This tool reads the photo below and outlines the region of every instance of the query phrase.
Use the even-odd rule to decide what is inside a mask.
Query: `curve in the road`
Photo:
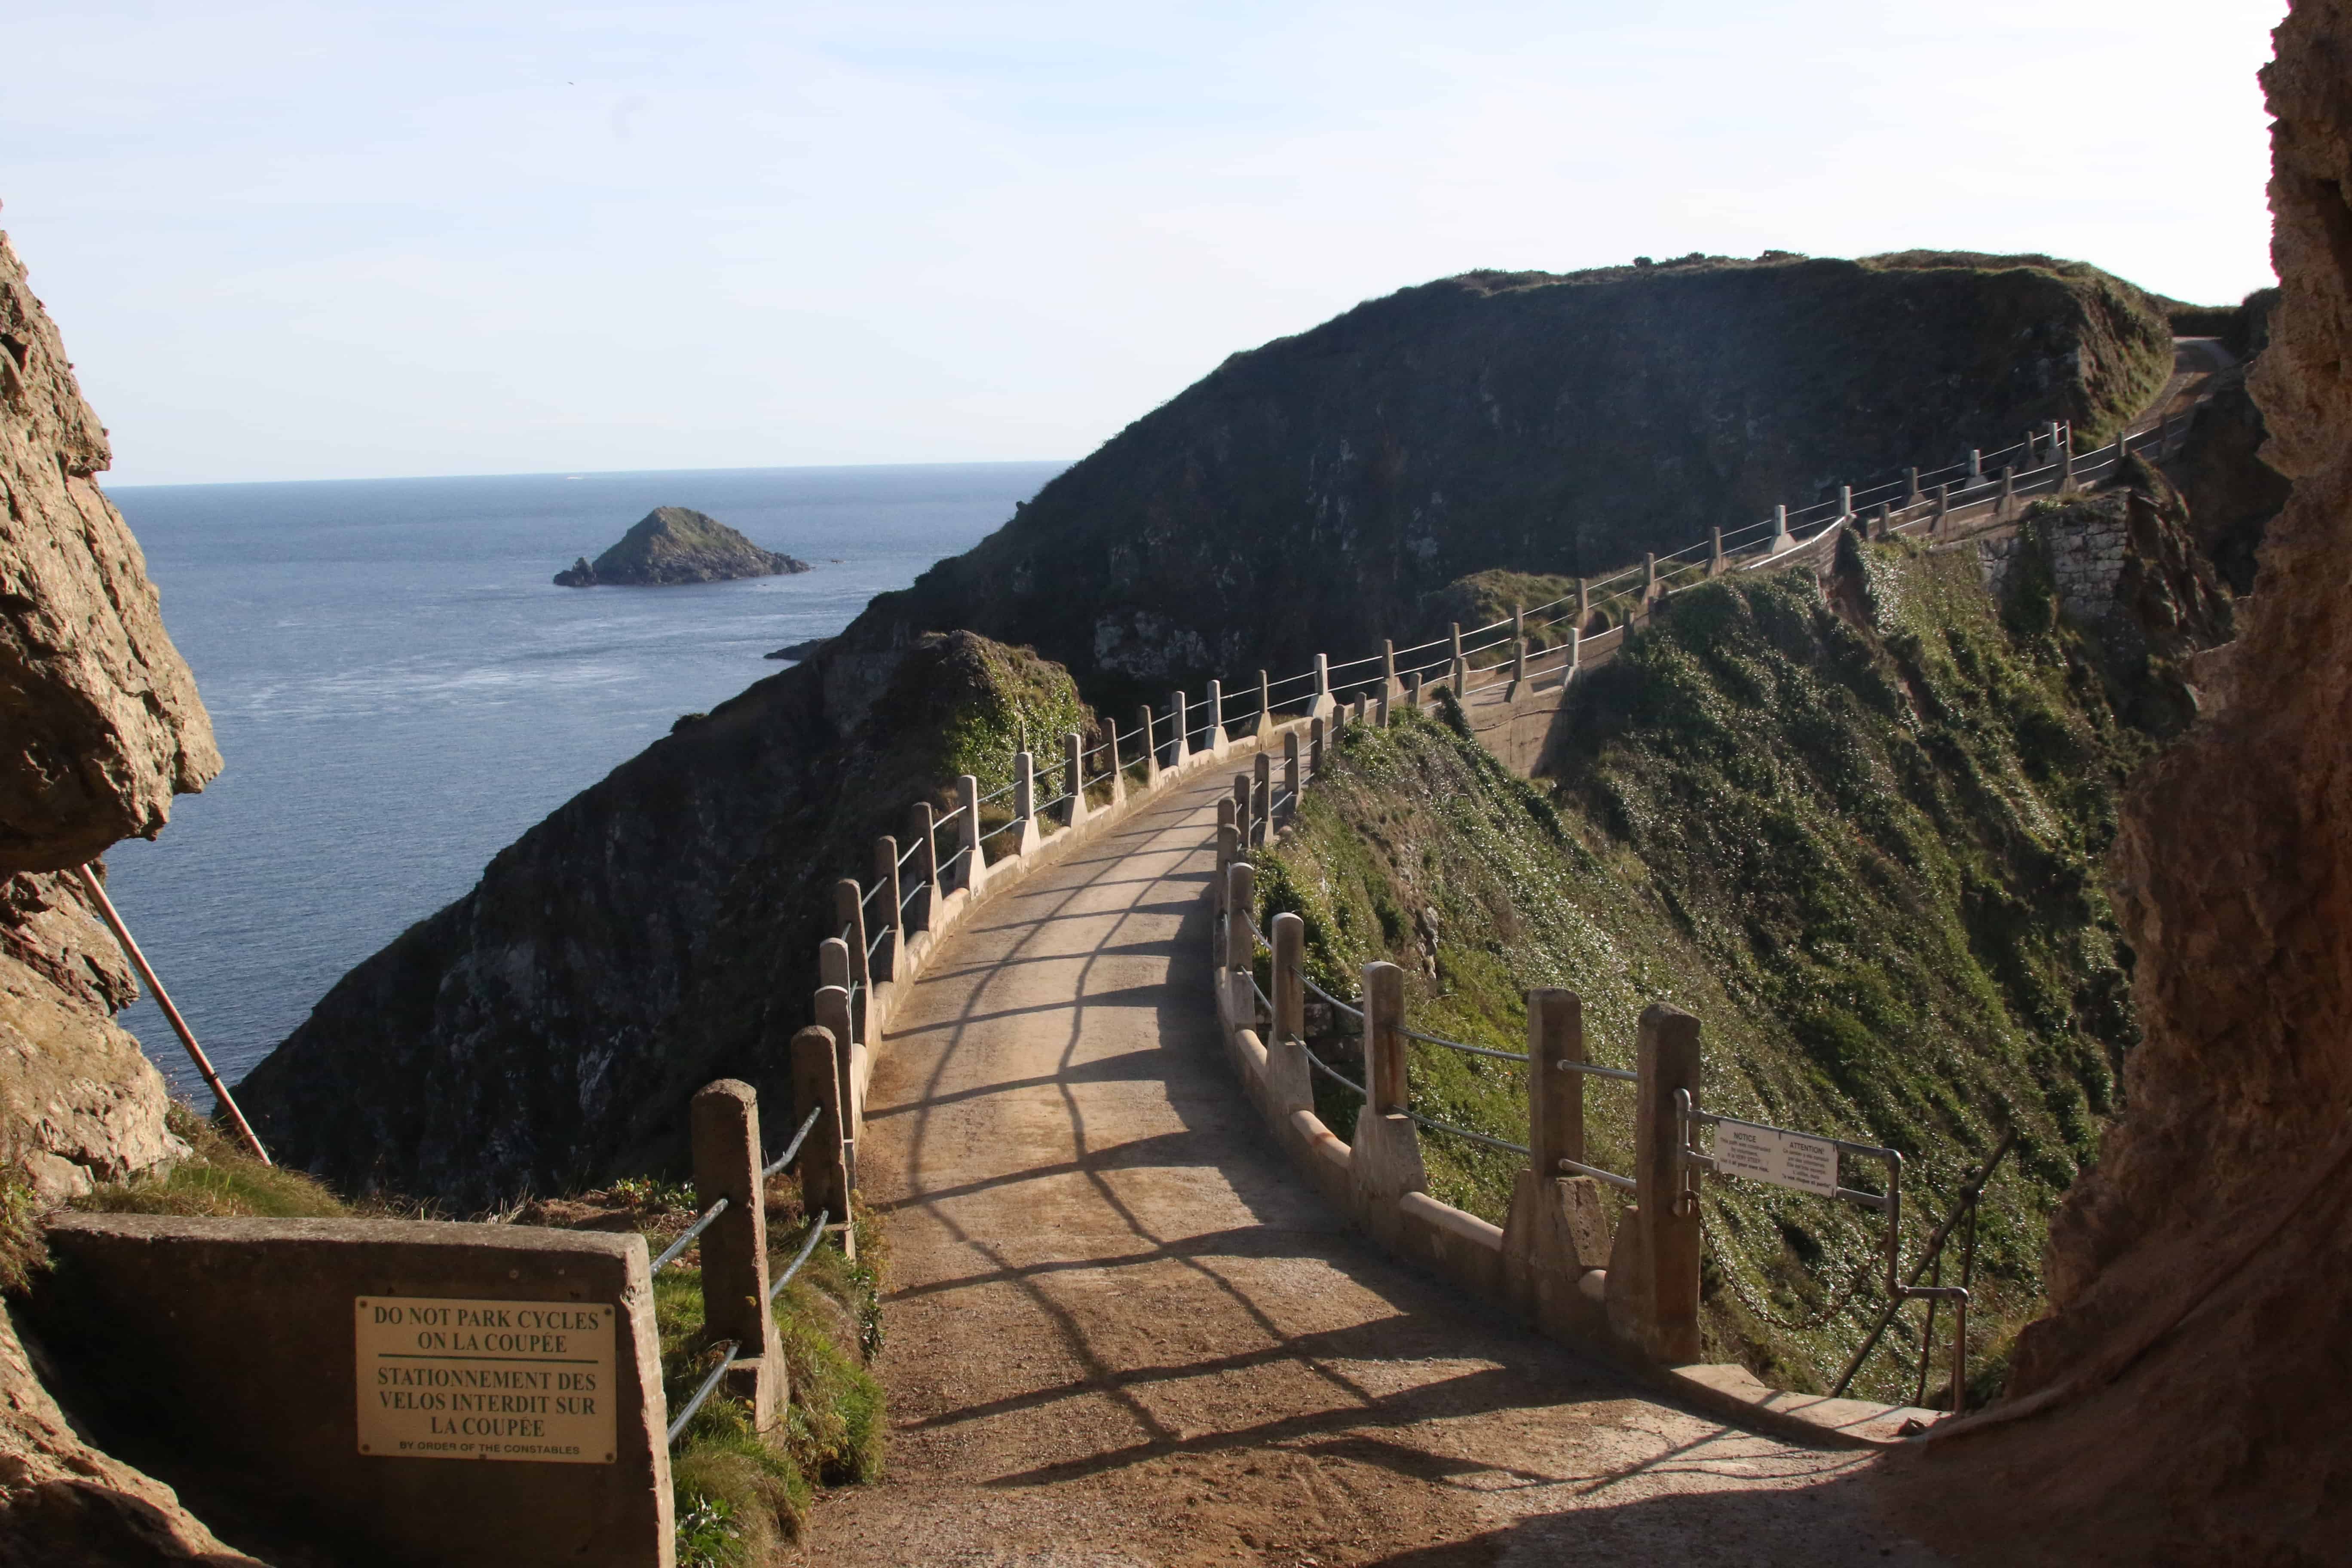
[[[1206,903],[1220,774],[1176,786],[1072,855],[975,909],[897,1005],[867,1099],[860,1180],[889,1240],[887,1384],[893,1422],[886,1480],[827,1499],[814,1520],[810,1559],[826,1563],[1267,1564],[1670,1563],[1709,1556],[1753,1563],[1925,1563],[1937,1560],[1877,1521],[1868,1456],[1815,1451],[1743,1433],[1654,1401],[1613,1373],[1502,1321],[1385,1258],[1307,1192],[1264,1134],[1224,1064],[1208,997]]]

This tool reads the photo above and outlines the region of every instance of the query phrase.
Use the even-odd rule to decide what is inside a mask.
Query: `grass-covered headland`
[[[1977,1244],[1971,1397],[1997,1387],[2014,1331],[2039,1310],[2039,1260],[2053,1202],[2094,1153],[2135,1029],[2123,950],[2099,870],[2124,774],[2158,742],[2118,715],[2138,710],[2092,634],[2049,614],[2046,584],[2021,572],[2004,606],[1981,587],[1976,556],[1894,542],[1853,549],[1829,592],[1806,573],[1719,580],[1690,590],[1573,693],[1559,776],[1532,784],[1506,773],[1445,710],[1348,733],[1291,837],[1267,858],[1259,883],[1265,907],[1304,916],[1312,977],[1344,996],[1360,963],[1385,956],[1405,966],[1414,1026],[1469,1042],[1521,1047],[1526,987],[1568,986],[1580,993],[1593,1058],[1631,1067],[1640,1009],[1667,1000],[1703,1019],[1709,1110],[1894,1147],[1906,1159],[1906,1247],[1916,1249],[1974,1163],[2014,1129],[2018,1149],[1988,1191]],[[1869,1211],[1733,1179],[1706,1183],[1704,1300],[1709,1354],[1741,1361],[1781,1387],[1826,1388],[1885,1297],[1872,1265],[1884,1223]],[[1524,1068],[1414,1044],[1417,1110],[1524,1142]],[[1430,1131],[1423,1140],[1436,1195],[1500,1223],[1519,1159]],[[1596,1079],[1587,1088],[1588,1137],[1597,1163],[1630,1168],[1630,1091]],[[1916,1307],[1855,1385],[1873,1397],[1913,1398],[1919,1378]],[[1357,1102],[1318,1079],[1324,1117],[1345,1135]],[[1862,1274],[1852,1306],[1815,1322]]]

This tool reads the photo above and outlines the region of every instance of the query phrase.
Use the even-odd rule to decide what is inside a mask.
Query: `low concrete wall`
[[[671,1486],[647,1256],[640,1237],[412,1221],[227,1219],[76,1214],[55,1217],[47,1232],[56,1268],[28,1310],[41,1338],[69,1359],[100,1422],[122,1432],[132,1453],[151,1444],[182,1465],[349,1562],[453,1568],[556,1564],[665,1568],[674,1561]],[[410,1436],[436,1457],[374,1451]],[[463,1311],[417,1303],[492,1303]],[[612,1446],[587,1452],[583,1436]]]

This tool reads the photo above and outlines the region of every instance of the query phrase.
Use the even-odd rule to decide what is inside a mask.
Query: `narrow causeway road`
[[[1612,1370],[1540,1339],[1390,1260],[1316,1198],[1261,1128],[1223,1059],[1206,979],[1215,807],[1229,770],[1182,786],[976,910],[901,1003],[874,1073],[859,1176],[888,1241],[887,1346],[879,1364],[892,1400],[887,1479],[822,1500],[806,1547],[818,1564],[960,1565],[1392,1564],[1930,1564],[1940,1561],[1880,1521],[1871,1457],[1755,1436],[1658,1402]]]

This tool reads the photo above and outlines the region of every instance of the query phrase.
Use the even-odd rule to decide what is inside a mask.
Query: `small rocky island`
[[[739,531],[696,510],[660,506],[633,526],[621,540],[591,563],[584,557],[552,578],[557,586],[587,587],[601,584],[662,585],[803,573],[812,569],[809,563],[790,555],[761,550]]]

